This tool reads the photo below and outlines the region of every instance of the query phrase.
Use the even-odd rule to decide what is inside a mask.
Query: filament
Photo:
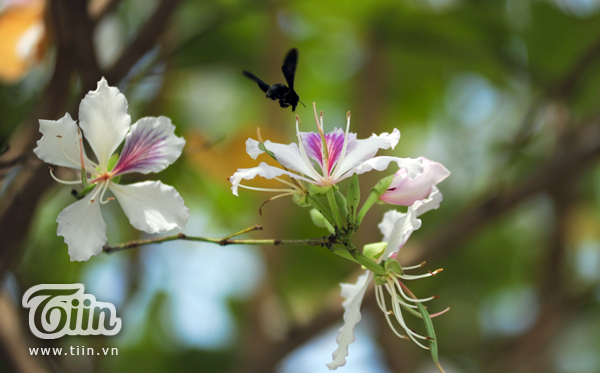
[[[286,181],[278,177],[274,177],[274,179],[293,188],[295,190],[299,191],[299,190],[298,186],[292,183]],[[294,179],[292,178],[292,180],[296,180]]]
[[[297,135],[299,143],[299,149],[301,153],[301,155],[303,159],[308,166],[309,172],[310,170],[313,174],[314,175],[308,175],[315,180],[319,180],[324,178],[314,169],[314,168],[312,164],[309,160],[305,150],[304,147],[303,141],[299,130],[299,119],[300,118],[296,117],[296,125]]]
[[[110,182],[105,182],[103,186],[102,187],[102,191],[100,195],[100,202],[101,204],[105,204],[109,202],[112,198],[110,198],[106,200],[104,200],[104,195],[108,187],[109,183]]]
[[[253,187],[240,184],[238,184],[238,186],[246,189],[258,191],[271,192],[290,192],[290,191],[290,189],[279,189],[261,188]],[[291,193],[301,193],[297,191],[296,191],[292,191]]]
[[[54,175],[53,170],[52,168],[49,168],[51,177],[56,181],[62,184],[72,185],[81,184],[82,182],[81,180],[73,181],[68,181],[62,180],[58,178]]]
[[[347,114],[347,123],[342,151],[339,159],[335,167],[334,174],[334,176],[336,179],[342,175],[338,175],[338,172],[341,168],[342,164],[344,160],[347,147],[348,136],[350,123],[350,116],[351,118],[350,111]]]

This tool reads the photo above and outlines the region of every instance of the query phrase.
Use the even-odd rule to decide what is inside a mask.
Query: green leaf
[[[435,331],[433,325],[432,321],[426,309],[421,302],[415,302],[423,319],[427,334],[429,338],[429,345],[432,358],[438,368],[441,372],[445,372],[444,371],[439,362],[438,353],[438,349]]]

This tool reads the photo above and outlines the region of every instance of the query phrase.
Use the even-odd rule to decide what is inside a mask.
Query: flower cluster
[[[162,171],[180,157],[185,140],[174,135],[174,127],[168,117],[144,117],[131,126],[131,119],[127,112],[127,100],[116,87],[109,87],[104,77],[98,84],[97,89],[88,93],[81,102],[79,110],[79,127],[69,114],[56,121],[40,119],[40,131],[43,135],[34,151],[39,158],[47,163],[82,171],[82,180],[68,181],[60,180],[51,173],[54,179],[63,184],[81,184],[85,186],[83,198],[64,209],[57,218],[58,226],[57,234],[64,237],[72,261],[84,261],[101,252],[107,241],[106,226],[99,206],[115,198],[105,198],[106,191],[110,190],[135,228],[150,233],[158,233],[185,226],[189,218],[189,211],[180,195],[174,188],[159,181],[148,181],[125,185],[118,184],[121,175],[135,172],[145,174]],[[96,161],[87,157],[81,135],[82,131],[96,157]],[[123,141],[125,142],[120,156],[114,153]]]
[[[405,282],[435,275],[439,270],[419,275],[409,275],[405,273],[423,266],[402,267],[395,258],[413,232],[421,227],[420,215],[439,206],[443,197],[436,185],[451,175],[443,165],[424,158],[404,158],[376,155],[380,149],[394,149],[401,137],[398,130],[362,139],[350,131],[350,113],[346,114],[346,129],[337,128],[326,134],[323,128],[323,116],[313,104],[317,132],[300,132],[300,117],[296,116],[297,143],[281,144],[256,139],[247,139],[246,151],[254,159],[264,153],[281,165],[276,167],[263,162],[253,168],[239,169],[229,178],[233,194],[237,196],[239,188],[278,193],[274,198],[289,196],[300,206],[312,208],[311,215],[316,225],[328,229],[330,236],[305,241],[327,246],[334,253],[363,266],[366,270],[355,284],[342,284],[344,323],[336,339],[338,346],[328,367],[333,370],[345,365],[349,346],[355,340],[354,328],[361,319],[360,306],[372,280],[375,284],[375,294],[377,302],[393,332],[401,338],[409,339],[426,350],[435,344],[430,319],[444,312],[430,315],[422,304],[436,297],[418,299],[408,288]],[[80,180],[63,181],[50,172],[53,178],[62,184],[80,184],[84,187],[76,196],[80,199],[64,209],[57,217],[57,234],[64,237],[71,260],[82,261],[100,253],[107,243],[106,226],[99,207],[116,198],[134,227],[148,233],[157,233],[185,226],[189,218],[189,211],[179,193],[172,187],[157,181],[147,181],[124,185],[119,183],[121,176],[134,172],[144,174],[160,172],[180,157],[185,141],[174,134],[175,128],[168,117],[145,117],[132,124],[127,111],[127,101],[117,88],[110,87],[103,78],[95,91],[89,92],[81,102],[79,110],[79,126],[68,114],[56,121],[40,119],[40,130],[43,135],[33,152],[44,162],[80,171]],[[361,253],[350,241],[366,214],[375,203],[407,206],[406,212],[388,211],[379,226],[384,241],[366,246]],[[359,210],[360,192],[358,175],[372,171],[385,171],[392,162],[399,168],[395,174],[383,177],[373,188]],[[428,335],[421,335],[409,328],[403,317],[403,310],[423,319]],[[244,184],[258,176],[278,181],[285,186],[278,188],[259,188]],[[227,244],[230,238],[256,229],[247,229],[221,239],[193,238],[197,241]],[[296,244],[304,240],[255,240],[254,244]],[[348,192],[342,195],[338,183],[349,178]],[[83,142],[84,136],[95,157],[88,158]],[[434,361],[439,365],[435,349],[431,348]],[[177,236],[163,238],[160,242],[181,238]],[[248,245],[254,240],[239,240]],[[114,197],[105,197],[108,190]],[[116,153],[124,141],[120,154]]]
[[[336,128],[325,135],[323,128],[323,114],[317,115],[316,107],[314,110],[317,132],[300,132],[299,119],[296,115],[296,129],[298,142],[287,145],[251,139],[246,142],[247,153],[254,159],[264,152],[275,159],[282,167],[273,167],[262,161],[257,167],[237,170],[230,179],[233,194],[238,195],[238,188],[282,193],[273,198],[291,195],[298,204],[315,208],[312,212],[313,219],[317,225],[328,228],[341,248],[339,254],[366,266],[367,270],[355,284],[342,284],[344,323],[337,338],[338,348],[333,354],[333,361],[327,365],[332,371],[345,364],[349,346],[355,339],[353,330],[361,318],[360,307],[370,282],[375,278],[377,302],[394,333],[403,338],[410,339],[423,348],[428,349],[421,341],[430,339],[409,329],[403,317],[402,308],[418,315],[418,304],[435,298],[416,299],[403,282],[436,275],[440,270],[420,275],[408,275],[403,272],[422,266],[401,267],[395,258],[412,233],[421,227],[419,216],[428,211],[439,207],[443,195],[435,186],[451,174],[443,165],[421,157],[414,159],[375,155],[379,149],[395,148],[400,138],[400,133],[396,128],[391,133],[386,133],[359,140],[354,133],[349,132],[350,116],[348,112],[346,130]],[[383,243],[373,246],[382,249],[370,258],[357,252],[349,242],[349,238],[358,227],[362,219],[371,206],[377,202],[408,206],[407,212],[388,211],[379,227],[384,236]],[[358,202],[356,192],[351,193],[351,189],[358,189],[356,176],[373,170],[382,171],[387,169],[390,163],[396,163],[399,169],[394,175],[383,179],[372,189],[370,197],[356,216]],[[292,189],[257,188],[241,184],[242,180],[251,180],[257,176],[276,180]],[[347,199],[342,196],[336,184],[353,176]],[[327,196],[330,203],[330,209],[319,203],[317,197]],[[405,334],[400,334],[390,318],[390,314]],[[386,300],[386,294],[391,298],[390,308]],[[281,176],[288,176],[290,180],[284,180]]]

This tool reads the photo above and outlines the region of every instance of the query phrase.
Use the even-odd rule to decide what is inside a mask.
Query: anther
[[[264,142],[261,136],[260,131],[260,127],[257,127],[256,132],[257,130],[257,137],[259,142],[262,143]]]

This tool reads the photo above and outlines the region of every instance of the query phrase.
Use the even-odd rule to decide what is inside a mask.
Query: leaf
[[[439,362],[438,353],[438,349],[436,337],[434,328],[430,317],[426,309],[420,302],[415,302],[423,319],[424,323],[429,339],[429,345],[432,358],[438,368],[440,372],[445,373]]]

